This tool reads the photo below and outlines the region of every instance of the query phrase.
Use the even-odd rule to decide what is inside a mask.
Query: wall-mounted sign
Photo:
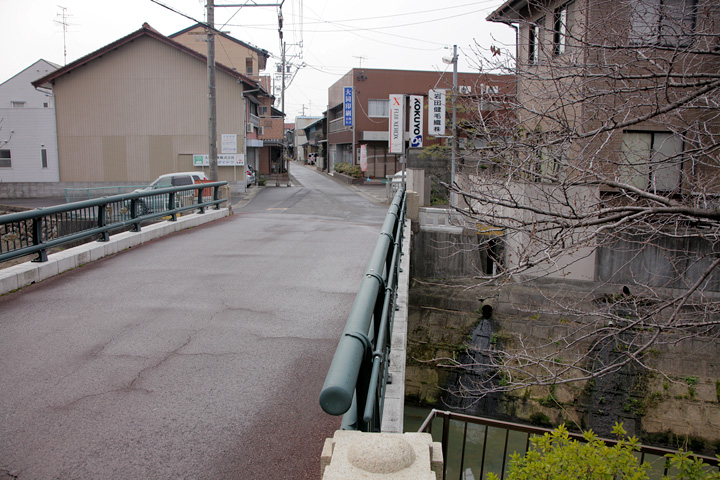
[[[395,154],[404,154],[404,149],[405,145],[404,138],[404,130],[405,98],[405,94],[391,94],[389,97],[389,152]]]
[[[221,134],[221,152],[224,154],[237,154],[237,134]]]
[[[424,114],[424,96],[410,96],[410,147],[423,147]]]
[[[344,98],[343,102],[344,108],[344,126],[353,126],[353,87],[344,87]]]
[[[244,166],[244,154],[219,154],[217,162],[218,166]],[[205,154],[193,154],[193,166],[197,166],[201,167],[205,166],[209,166],[209,155]]]
[[[446,93],[445,89],[434,89],[429,91],[428,103],[429,117],[429,134],[433,136],[444,136],[446,127],[445,125],[446,109]]]

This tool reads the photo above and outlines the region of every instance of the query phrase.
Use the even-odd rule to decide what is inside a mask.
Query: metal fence
[[[37,257],[34,261],[42,262],[47,261],[47,250],[52,247],[85,241],[99,237],[99,241],[108,241],[111,233],[127,230],[140,231],[142,224],[165,217],[175,221],[179,213],[188,211],[199,210],[202,214],[210,205],[216,208],[227,199],[219,199],[219,188],[228,182],[214,182],[187,186],[168,188],[111,196],[0,216],[0,262],[23,256],[38,253]]]
[[[389,209],[367,270],[357,294],[320,395],[320,404],[324,411],[332,415],[343,415],[342,429],[380,432],[383,408],[385,388],[388,382],[388,371],[391,335],[397,295],[400,257],[402,253],[403,231],[405,220],[405,190],[399,189]]]
[[[444,461],[443,480],[479,480],[485,478],[488,472],[494,472],[501,480],[505,478],[512,453],[525,454],[531,445],[530,441],[533,435],[543,435],[552,431],[548,429],[437,410],[432,410],[418,431],[432,433],[435,441],[441,441]],[[678,452],[668,449],[641,445],[639,451],[635,452],[640,462],[648,462],[651,467],[649,474],[651,479],[661,480],[666,475],[675,473],[669,467],[666,455]],[[718,468],[718,459],[710,457],[696,456],[712,467]],[[571,438],[584,442],[585,440],[580,434],[570,433]],[[613,440],[603,439],[606,444],[613,445],[618,442]]]
[[[130,193],[136,190],[147,187],[147,185],[138,185],[132,186],[125,185],[121,186],[90,187],[82,188],[64,188],[66,204],[87,199],[99,198],[115,194],[117,195],[125,193]]]

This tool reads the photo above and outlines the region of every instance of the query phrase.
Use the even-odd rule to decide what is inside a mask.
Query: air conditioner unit
[[[254,127],[252,123],[246,123],[246,132],[249,133],[253,133],[253,129]]]
[[[264,127],[260,126],[262,127],[259,127],[258,132],[259,135],[264,135]]]

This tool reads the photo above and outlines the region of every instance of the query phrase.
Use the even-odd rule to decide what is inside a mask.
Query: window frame
[[[545,22],[545,15],[533,23],[529,23],[528,42],[528,65],[538,65],[540,62],[541,36],[541,27]]]
[[[555,10],[553,14],[553,55],[557,56],[565,54],[568,50],[568,42],[569,30],[568,26],[570,5],[571,6],[573,2],[568,2]]]
[[[368,99],[368,117],[375,118],[389,118],[389,98],[387,99]],[[379,115],[376,111],[376,108],[374,108],[370,105],[380,105],[380,104],[384,105],[383,111]],[[377,103],[371,103],[373,102],[379,102]]]
[[[11,149],[0,149],[0,168],[12,168],[12,158]]]
[[[45,148],[41,148],[41,167],[42,169],[46,169],[48,168],[48,164],[47,149]]]
[[[620,167],[620,177],[622,182],[631,184],[643,190],[657,194],[676,194],[682,192],[683,181],[686,174],[685,169],[686,157],[685,159],[686,144],[684,136],[675,132],[667,131],[624,130],[621,149],[622,157]],[[648,146],[648,152],[636,152],[626,149],[627,139],[629,134],[636,135],[649,135],[649,142],[645,142]],[[672,176],[677,178],[674,186],[658,188],[658,181],[661,177],[663,170],[667,171],[672,170]],[[662,149],[665,142],[671,139],[679,140],[679,150],[671,156],[667,156],[667,151]],[[672,158],[679,155],[680,158],[669,165],[663,165],[663,157]],[[632,157],[641,161],[637,162],[629,161]],[[639,184],[638,179],[644,180],[644,186]],[[643,171],[639,171],[635,166],[641,166]],[[667,179],[667,172],[663,176]],[[660,136],[666,136],[662,140]]]
[[[697,25],[698,7],[698,0],[632,0],[631,5],[631,10],[628,40],[633,45],[666,46],[675,47],[689,47],[695,40],[695,30]],[[669,9],[678,8],[678,5],[668,5],[673,2],[681,3],[682,15],[680,19],[673,18],[671,23],[668,13]],[[667,34],[667,30],[672,30],[678,22],[681,27],[686,27],[689,32],[685,33],[685,29],[678,34]]]

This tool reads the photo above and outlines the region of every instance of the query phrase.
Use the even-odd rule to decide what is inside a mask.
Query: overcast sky
[[[440,71],[452,72],[452,66],[442,63],[442,57],[451,55],[452,44],[457,44],[459,52],[459,71],[477,71],[472,48],[508,47],[514,50],[514,30],[507,26],[485,22],[486,15],[502,4],[502,0],[402,0],[303,0],[285,0],[283,7],[284,31],[291,63],[299,68],[287,91],[285,106],[288,122],[298,115],[319,115],[327,109],[327,88],[353,67]],[[0,66],[0,84],[40,58],[64,65],[63,6],[66,16],[67,30],[65,41],[69,63],[140,28],[145,21],[166,36],[192,25],[192,21],[149,0],[0,0],[0,30],[2,34],[2,52]],[[273,7],[218,8],[215,15],[216,25],[233,37],[267,50],[272,54],[265,74],[273,74],[280,59],[278,28],[278,9]],[[205,21],[205,0],[157,0],[177,11],[201,21]],[[242,0],[215,0],[216,5],[246,3]],[[256,0],[257,4],[274,1]]]

